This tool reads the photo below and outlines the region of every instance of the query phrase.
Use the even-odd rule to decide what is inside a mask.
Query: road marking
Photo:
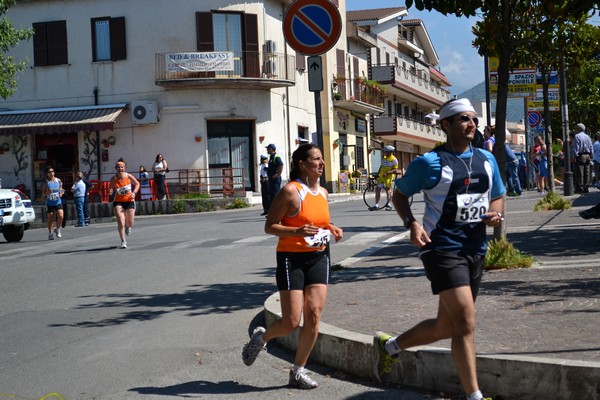
[[[376,240],[383,236],[388,234],[385,232],[365,232],[359,233],[354,235],[347,239],[340,241],[337,245],[353,246],[368,243]]]
[[[360,252],[355,256],[347,258],[337,263],[343,267],[349,266],[365,258],[386,247],[407,237],[410,235],[410,231],[407,231],[400,234],[396,235],[381,242],[371,247]]]
[[[254,236],[241,239],[235,241],[230,244],[226,245],[217,246],[214,248],[219,249],[229,249],[237,247],[241,245],[250,244],[255,244],[263,242],[271,239],[275,237],[273,236],[268,235],[264,235],[262,236]]]

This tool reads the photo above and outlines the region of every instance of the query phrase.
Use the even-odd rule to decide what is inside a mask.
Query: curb
[[[479,354],[477,358],[478,379],[480,385],[488,394],[513,400],[526,399],[573,399],[600,400],[600,363],[524,356],[497,356]],[[431,391],[461,393],[463,390],[458,379],[450,351],[446,349],[423,346],[401,352],[398,361],[393,364],[392,372],[385,377],[385,382],[410,386]],[[373,366],[375,355],[372,336],[352,332],[321,322],[318,338],[310,357],[311,361],[357,376],[374,379]],[[266,327],[281,318],[279,294],[275,293],[268,298],[264,304]],[[277,339],[283,346],[292,351],[296,350],[298,328],[291,334]]]

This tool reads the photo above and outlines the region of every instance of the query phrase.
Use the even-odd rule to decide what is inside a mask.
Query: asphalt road
[[[185,215],[138,217],[126,250],[121,250],[115,224],[94,224],[84,228],[66,227],[60,240],[48,241],[46,228],[29,230],[21,243],[0,243],[0,398],[101,400],[189,398],[216,399],[258,398],[265,399],[297,398],[310,399],[434,399],[442,397],[416,390],[373,384],[312,363],[308,366],[321,386],[316,390],[308,392],[287,388],[287,380],[292,354],[272,343],[250,369],[241,362],[241,350],[249,335],[247,330],[261,320],[263,302],[274,290],[275,238],[264,234],[260,208]],[[398,233],[397,220],[388,218],[392,213],[369,213],[361,200],[331,204],[334,223],[346,227],[346,243],[332,246],[332,258],[334,262],[358,253]]]

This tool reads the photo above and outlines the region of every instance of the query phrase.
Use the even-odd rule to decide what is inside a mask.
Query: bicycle
[[[369,209],[370,208],[374,207],[376,203],[375,198],[377,185],[378,185],[377,179],[379,175],[378,173],[373,173],[368,176],[365,189],[363,191],[363,200]],[[391,208],[391,199],[388,194],[388,191],[382,187],[380,193],[380,209],[384,209],[389,206]],[[412,205],[413,200],[413,196],[409,196],[409,205]],[[392,194],[395,188],[393,180],[392,183],[391,192]]]

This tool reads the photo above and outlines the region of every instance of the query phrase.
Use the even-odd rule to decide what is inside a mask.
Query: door
[[[210,169],[215,169],[232,168],[234,176],[233,183],[235,188],[244,188],[248,191],[254,191],[255,162],[252,161],[254,152],[252,144],[254,121],[208,121],[207,125],[208,131],[208,161]],[[211,190],[224,190],[220,176],[209,182]]]

